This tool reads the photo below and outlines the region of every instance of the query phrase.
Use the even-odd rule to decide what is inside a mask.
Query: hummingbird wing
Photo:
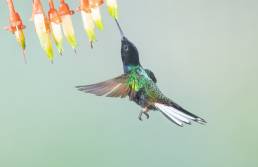
[[[157,83],[157,80],[154,74],[151,70],[147,69],[145,69],[145,71],[150,78],[151,78],[154,83]]]
[[[77,86],[78,90],[83,92],[88,93],[94,94],[98,96],[102,96],[104,95],[108,97],[119,97],[123,98],[127,96],[128,95],[132,96],[135,94],[133,90],[131,88],[128,83],[129,74],[124,74],[109,80],[94,84],[81,86]]]

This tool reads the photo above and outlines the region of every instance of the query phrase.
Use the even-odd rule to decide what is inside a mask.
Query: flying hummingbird
[[[109,80],[102,82],[94,84],[81,86],[77,86],[78,90],[83,92],[88,93],[94,94],[98,96],[117,97],[124,98],[128,96],[130,100],[142,107],[142,108],[138,117],[141,121],[143,113],[148,119],[150,110],[157,110],[161,112],[165,117],[177,125],[182,126],[185,124],[189,124],[193,121],[197,122],[201,124],[205,124],[207,122],[205,120],[189,112],[183,108],[167,97],[161,92],[156,84],[157,80],[154,74],[151,70],[143,68],[139,60],[139,54],[136,46],[125,37],[123,32],[117,20],[116,21],[117,25],[119,29],[122,39],[121,40],[121,56],[124,70],[124,74]]]

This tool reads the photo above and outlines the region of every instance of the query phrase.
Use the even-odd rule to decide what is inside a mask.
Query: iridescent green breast
[[[134,66],[136,67],[131,67],[130,73],[127,84],[133,91],[137,93],[141,90],[141,92],[145,97],[144,99],[148,101],[148,103],[150,103],[155,102],[158,97],[163,96],[163,95],[156,85],[152,80],[141,66]]]
[[[142,67],[138,66],[133,66],[135,67],[131,67],[130,73],[127,84],[128,84],[131,89],[136,92],[138,92],[138,91],[146,86],[150,80],[150,79]]]

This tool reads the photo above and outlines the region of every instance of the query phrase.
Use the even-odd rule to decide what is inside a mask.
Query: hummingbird
[[[117,25],[121,35],[121,58],[122,60],[124,73],[117,77],[99,83],[87,85],[79,86],[75,86],[78,90],[83,92],[93,94],[99,96],[114,97],[118,97],[122,98],[129,97],[129,101],[133,101],[141,107],[141,110],[138,116],[138,120],[142,120],[142,115],[145,115],[148,120],[149,118],[149,112],[152,110],[160,111],[167,119],[171,121],[177,125],[182,127],[186,124],[191,124],[191,122],[196,122],[201,124],[205,124],[207,122],[205,120],[190,112],[185,109],[163,94],[160,90],[157,85],[157,80],[154,74],[151,70],[144,68],[141,64],[139,58],[139,53],[135,45],[125,37],[123,30],[121,28],[117,19],[115,19]]]

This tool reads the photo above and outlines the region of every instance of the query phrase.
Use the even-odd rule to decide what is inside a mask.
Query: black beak
[[[121,35],[122,39],[125,37],[124,34],[124,32],[123,32],[119,23],[117,19],[115,19],[117,25]]]

